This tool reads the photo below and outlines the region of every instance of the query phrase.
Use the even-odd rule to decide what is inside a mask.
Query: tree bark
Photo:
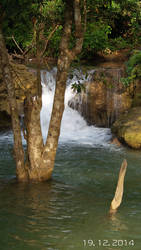
[[[58,143],[60,132],[61,123],[64,109],[64,98],[66,86],[67,74],[68,73],[67,71],[68,69],[66,67],[66,71],[62,72],[63,71],[57,73],[57,77],[56,88],[55,92],[53,108],[50,122],[47,140],[45,146],[42,157],[43,159],[43,164],[46,168],[47,166],[47,179],[50,179],[53,171],[54,167],[55,158],[58,145]]]
[[[57,68],[58,69],[57,73],[56,88],[55,92],[53,108],[50,123],[47,139],[43,153],[43,163],[48,169],[48,174],[47,179],[51,178],[52,172],[53,172],[55,159],[58,143],[60,132],[61,123],[64,110],[64,100],[66,85],[67,77],[71,62],[75,59],[76,55],[80,53],[82,48],[83,42],[83,37],[84,35],[82,31],[81,17],[80,8],[80,0],[74,0],[74,6],[71,5],[70,1],[66,1],[65,22],[64,30],[62,38],[60,45],[60,55],[58,59]],[[73,9],[74,11],[75,31],[76,43],[73,49],[71,50],[69,49],[69,45],[71,34],[73,15]]]
[[[26,132],[27,148],[26,163],[26,167],[28,170],[29,179],[32,181],[39,181],[41,180],[40,175],[40,173],[42,161],[41,156],[42,158],[43,146],[43,140],[41,131],[40,120],[41,100],[41,98],[36,96],[32,97],[33,96],[28,96],[25,102],[24,112],[25,114],[25,119],[24,117],[25,122]]]
[[[41,61],[40,48],[40,44],[39,46],[40,40],[40,32],[39,28],[37,28],[36,33],[36,50],[37,66],[37,94],[40,98],[42,94],[41,79],[41,74],[40,69],[41,71],[40,67],[41,69]]]
[[[30,179],[37,181],[43,181],[48,180],[51,178],[54,167],[54,165],[58,143],[60,132],[61,124],[64,108],[64,100],[66,85],[67,77],[71,62],[75,59],[76,55],[81,52],[83,41],[83,35],[81,23],[80,2],[80,0],[74,0],[74,6],[71,4],[73,3],[68,0],[66,2],[65,23],[62,37],[60,45],[60,54],[58,59],[57,68],[57,76],[53,107],[50,122],[48,134],[46,142],[43,147],[41,140],[35,143],[39,144],[35,146],[34,143],[36,139],[36,135],[38,135],[38,140],[41,136],[37,127],[39,127],[39,122],[34,122],[34,127],[32,122],[28,125],[27,132],[33,130],[32,136],[30,136],[30,142],[28,142],[28,151],[31,156],[29,156],[30,165],[30,174],[29,172]],[[72,30],[73,14],[74,9],[74,16],[76,32],[75,36],[76,38],[76,44],[72,50],[69,49],[69,44]],[[32,110],[28,116],[33,120],[31,117],[35,111]],[[37,152],[37,148],[42,150]],[[39,117],[36,113],[35,117]],[[33,143],[30,143],[32,139]],[[34,109],[33,106],[32,104],[32,109]]]
[[[26,130],[25,137],[27,141],[27,148],[26,161],[24,165],[24,153],[22,145],[21,133],[20,128],[20,123],[18,117],[14,87],[12,81],[6,49],[3,44],[2,33],[0,36],[0,53],[3,66],[3,73],[7,86],[11,111],[13,128],[14,136],[14,146],[16,159],[17,169],[17,178],[20,180],[43,181],[48,180],[51,178],[54,167],[54,165],[60,132],[61,123],[64,109],[64,100],[66,85],[67,77],[71,62],[75,59],[76,55],[81,52],[83,41],[83,35],[81,21],[80,4],[80,0],[76,0],[72,1],[66,0],[65,22],[64,27],[63,33],[60,45],[60,54],[58,59],[57,68],[58,69],[57,73],[56,88],[55,92],[53,108],[51,117],[47,139],[44,146],[42,137],[40,124],[41,96],[41,83],[40,72],[38,68],[37,81],[37,91],[36,96],[27,96],[25,104],[25,126]],[[72,50],[69,49],[70,40],[72,29],[72,24],[74,19],[75,31],[76,44]],[[40,58],[39,48],[37,48],[37,59],[39,65],[40,63]],[[37,47],[39,44],[39,33],[36,37]],[[74,18],[72,17],[74,12]]]
[[[11,115],[12,121],[12,125],[14,137],[14,154],[16,162],[16,172],[18,180],[22,181],[26,181],[28,178],[28,174],[24,164],[24,152],[22,144],[22,140],[21,133],[20,123],[18,115],[17,105],[15,95],[15,91],[14,84],[12,79],[12,75],[11,75],[9,62],[8,55],[5,44],[3,36],[1,26],[0,28],[0,60],[3,77],[5,83],[7,87],[8,98],[10,106]]]

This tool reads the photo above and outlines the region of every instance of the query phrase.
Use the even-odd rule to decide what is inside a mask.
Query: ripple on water
[[[52,249],[64,250],[75,249],[80,250],[84,249],[83,240],[87,239],[102,240],[107,239],[111,241],[113,239],[122,240],[129,240],[133,239],[135,242],[134,250],[139,250],[141,246],[140,225],[141,217],[140,206],[141,208],[140,195],[141,186],[140,177],[140,162],[141,158],[140,153],[125,149],[116,150],[106,147],[97,148],[86,145],[71,144],[60,143],[57,153],[53,177],[53,181],[48,183],[32,184],[22,184],[9,180],[14,176],[15,170],[14,162],[12,161],[10,149],[12,148],[11,139],[7,141],[5,136],[0,139],[0,198],[0,240],[2,250],[13,249],[13,250]],[[114,194],[120,165],[123,158],[127,158],[128,164],[127,174],[125,180],[125,191],[122,204],[115,216],[111,218],[108,217],[109,206]],[[126,249],[132,249],[127,246]],[[106,248],[97,248],[103,250]]]

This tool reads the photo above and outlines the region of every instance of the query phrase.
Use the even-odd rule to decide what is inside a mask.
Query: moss
[[[141,106],[141,93],[137,93],[134,98],[132,104],[133,107]]]
[[[119,139],[120,140],[124,142],[129,146],[133,148],[137,149],[141,148],[141,107],[135,107],[137,108],[132,108],[129,112],[123,115],[113,124],[112,128],[112,132],[116,134],[116,135]]]
[[[36,91],[36,79],[35,75],[31,72],[29,72],[26,66],[21,64],[13,63],[10,64],[11,68],[11,72],[13,77],[13,81],[15,85],[15,93],[17,101],[19,114],[20,113],[22,113],[24,99],[25,99],[27,93],[31,93],[31,94],[35,95]],[[9,103],[8,105],[7,95],[7,91],[5,83],[2,81],[0,85],[0,112],[4,111],[8,114],[10,114]],[[3,127],[3,123],[5,128],[5,114],[4,116],[4,122],[0,116],[0,127]],[[1,80],[2,76],[0,73],[0,78]]]

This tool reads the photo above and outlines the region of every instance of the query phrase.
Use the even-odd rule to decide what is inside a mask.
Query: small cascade
[[[121,85],[120,78],[121,80],[122,74],[121,69],[117,69],[117,77],[115,87],[115,95],[113,96],[114,98],[114,106],[115,114],[115,118],[116,120],[119,116],[120,111],[122,107],[122,95],[120,91],[122,87],[118,85]]]
[[[60,136],[59,143],[72,143],[86,145],[90,145],[96,147],[107,146],[111,138],[111,134],[110,129],[106,128],[98,128],[94,126],[88,126],[86,122],[83,117],[79,113],[79,112],[73,109],[68,106],[68,102],[73,98],[75,94],[71,87],[73,83],[82,83],[86,82],[91,81],[94,70],[92,71],[88,71],[86,75],[80,70],[74,70],[68,77],[66,90],[65,97],[65,108],[61,125],[61,131]],[[42,133],[45,141],[47,134],[52,109],[55,86],[57,69],[53,67],[52,71],[48,71],[44,70],[41,72],[42,86],[43,93],[42,96],[42,101],[43,103],[41,113],[41,121]],[[79,101],[81,102],[81,97]]]
[[[97,68],[92,72],[90,71],[91,78],[85,83],[86,91],[75,95],[69,102],[69,106],[74,109],[78,111],[86,120],[89,125],[96,125],[99,127],[111,127],[114,121],[118,118],[121,113],[125,111],[129,108],[129,104],[126,99],[124,92],[123,86],[120,81],[120,79],[123,75],[123,69],[117,68]]]
[[[73,73],[73,77],[71,81],[69,80],[70,87],[74,82],[77,83],[84,84],[84,86],[85,90],[83,90],[79,93],[73,93],[73,97],[72,95],[71,99],[69,95],[69,100],[67,101],[67,105],[68,105],[75,110],[77,110],[81,116],[85,117],[86,116],[88,112],[88,96],[90,83],[91,83],[93,79],[93,75],[95,71],[96,70],[88,70],[87,73],[84,73],[80,70],[75,70]]]
[[[120,112],[122,108],[122,88],[120,80],[123,74],[123,70],[122,72],[121,69],[116,68],[118,69],[111,69],[109,70],[111,75],[112,75],[112,86],[111,88],[107,88],[107,111],[108,123],[108,127],[110,127],[113,123],[119,116]]]

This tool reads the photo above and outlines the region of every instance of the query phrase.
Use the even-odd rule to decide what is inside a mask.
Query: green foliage
[[[94,0],[87,0],[87,27],[84,39],[83,49],[80,58],[91,58],[97,52],[102,51],[107,52],[127,48],[135,48],[139,46],[141,42],[141,28],[140,30],[141,22],[141,4],[140,0]],[[40,25],[43,24],[44,28],[43,36],[47,39],[49,35],[58,23],[59,27],[52,36],[48,44],[48,49],[45,55],[57,57],[59,52],[59,45],[62,33],[64,17],[64,9],[65,1],[61,0],[1,0],[0,7],[0,17],[5,13],[5,17],[3,20],[3,29],[6,40],[7,46],[10,52],[17,51],[17,47],[11,39],[12,35],[23,50],[30,45],[33,39],[35,23],[36,21],[36,28],[40,30]],[[72,36],[70,40],[70,48],[72,48],[75,43],[75,30],[72,25]],[[83,0],[81,4],[82,15],[83,13]],[[35,54],[35,49],[31,52]],[[42,41],[41,42],[41,48],[42,46]]]
[[[111,51],[119,50],[127,48],[131,48],[132,46],[132,44],[128,44],[130,43],[122,37],[120,36],[118,37],[113,39],[109,39],[109,41],[108,46]]]
[[[45,1],[31,0],[2,0],[2,7],[1,12],[5,12],[5,17],[3,23],[3,29],[6,40],[7,45],[10,51],[17,51],[17,48],[15,44],[12,39],[13,35],[16,41],[20,46],[23,49],[30,45],[34,37],[34,28],[36,24],[36,30],[40,29],[42,23],[44,27],[44,35],[47,40],[49,34],[54,28],[58,23],[60,23],[63,17],[64,5],[62,0],[43,0]],[[61,36],[61,31],[62,27],[61,25],[57,31],[56,31],[51,39],[52,43],[50,47],[52,53],[58,53],[59,44]],[[39,41],[42,48],[43,39]],[[33,48],[32,52],[35,53],[35,48]]]
[[[140,73],[141,73],[140,71],[141,69],[137,66],[140,66],[141,68],[141,51],[137,50],[136,49],[131,57],[130,57],[128,62],[127,63],[127,73],[131,75],[132,73],[135,77],[136,75],[136,78],[141,76]],[[138,74],[139,72],[139,76]]]
[[[124,86],[124,87],[128,87],[130,85],[130,81],[128,77],[126,78],[122,78],[120,79],[122,83]]]
[[[30,0],[22,0],[24,1],[17,0],[19,1],[13,0],[2,0],[1,2],[1,6],[2,6],[1,10],[4,14],[3,27],[4,36],[5,34],[7,44],[10,49],[15,48],[15,46],[13,42],[12,41],[11,37],[14,36],[17,42],[24,47],[24,43],[26,46],[27,41],[31,39],[32,27],[32,22],[31,20],[33,16],[32,5],[32,1]]]
[[[98,35],[100,41],[100,45],[99,47],[101,51],[101,49],[107,42],[107,46],[106,51],[109,49],[113,51],[116,50],[127,48],[134,48],[134,47],[139,45],[141,41],[141,31],[140,27],[141,23],[141,4],[139,0],[113,0],[109,1],[101,0],[95,0],[95,4],[94,5],[93,0],[89,0],[87,1],[88,9],[88,15],[87,17],[88,23],[101,23],[105,26],[110,27],[110,33],[108,33],[108,38],[105,44],[105,40],[103,44],[101,39]]]
[[[61,24],[53,35],[51,39],[49,44],[49,48],[46,53],[46,56],[50,56],[54,55],[52,56],[57,57],[59,54],[59,46],[61,38],[63,26]],[[51,31],[51,28],[47,34],[47,37]]]
[[[78,83],[76,83],[76,82],[72,84],[71,88],[74,92],[78,93],[82,93],[80,92],[85,91],[86,88],[85,88],[84,84],[83,84],[78,81]]]
[[[127,77],[125,78],[121,78],[121,81],[125,87],[127,87],[137,79],[141,79],[141,51],[136,50],[131,56],[128,61],[126,65],[126,67]]]
[[[64,5],[62,1],[63,0],[46,0],[42,1],[37,1],[33,2],[32,7],[34,15],[34,16],[39,24],[42,23],[46,24],[46,27],[49,28],[50,28],[51,25],[55,25],[55,23],[60,22],[62,20],[62,16],[64,11]]]
[[[57,21],[57,22],[62,20],[62,16],[64,11],[64,5],[62,1],[63,0],[55,0],[49,1],[47,0],[43,2],[43,8],[42,13],[43,17],[47,20],[49,20],[53,22]]]
[[[86,56],[88,52],[91,53],[95,53],[95,52],[104,50],[107,46],[108,42],[108,36],[111,32],[111,27],[108,25],[103,24],[98,22],[94,23],[88,23],[87,25],[87,29],[84,38],[83,50],[83,54]]]

